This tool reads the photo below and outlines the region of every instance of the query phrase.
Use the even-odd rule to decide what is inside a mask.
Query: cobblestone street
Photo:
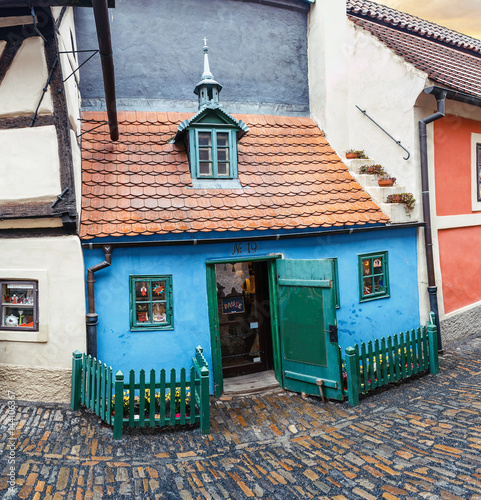
[[[202,437],[198,427],[180,431],[125,431],[122,441],[113,441],[112,429],[86,410],[72,411],[66,405],[16,403],[15,487],[9,489],[8,406],[6,400],[1,402],[1,463],[0,491],[3,499],[100,499],[104,498],[175,499],[236,499],[253,498],[292,499],[296,498],[339,499],[481,499],[481,338],[474,337],[446,349],[444,357],[440,359],[440,375],[428,375],[363,399],[358,407],[351,408],[347,402],[322,404],[318,398],[303,399],[297,394],[285,393],[217,400],[212,403],[211,435]]]

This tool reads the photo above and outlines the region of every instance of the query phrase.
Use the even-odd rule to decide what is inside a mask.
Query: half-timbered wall
[[[6,391],[14,391],[18,399],[68,402],[71,352],[85,343],[85,319],[83,261],[77,232],[80,204],[80,151],[78,146],[80,97],[78,89],[77,55],[73,53],[75,40],[72,8],[35,8],[35,26],[29,9],[0,9],[0,280],[2,284],[0,324],[0,398],[5,397]],[[10,296],[4,291],[33,282],[37,293],[33,307],[22,298]],[[29,317],[38,314],[34,321]]]

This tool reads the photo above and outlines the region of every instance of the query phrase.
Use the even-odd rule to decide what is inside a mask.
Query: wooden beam
[[[86,7],[92,7],[92,0],[0,0],[0,8],[40,6],[41,7],[63,6]],[[108,0],[108,8],[115,8],[115,0]]]

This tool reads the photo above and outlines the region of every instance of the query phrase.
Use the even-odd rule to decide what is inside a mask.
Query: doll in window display
[[[166,320],[166,314],[165,305],[159,303],[155,303],[152,308],[152,312],[153,322],[159,323],[167,321]]]

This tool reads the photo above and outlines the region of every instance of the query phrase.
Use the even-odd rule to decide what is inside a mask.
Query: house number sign
[[[257,243],[255,242],[249,242],[245,243],[235,243],[234,246],[233,251],[231,255],[239,255],[244,253],[251,254],[255,254],[257,251]]]

